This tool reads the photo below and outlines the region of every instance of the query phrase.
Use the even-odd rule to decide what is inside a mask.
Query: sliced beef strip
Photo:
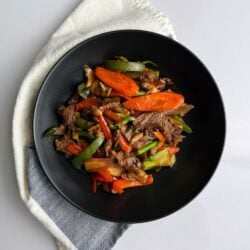
[[[105,98],[103,101],[104,105],[115,102],[119,102],[120,103],[121,102],[121,98],[119,97],[112,97],[108,98]]]
[[[105,151],[103,147],[99,147],[101,148],[98,148],[94,155],[94,157],[99,158],[105,158],[106,156]]]
[[[124,135],[129,142],[132,138],[133,134],[133,130],[131,129],[127,130],[124,134]]]
[[[112,141],[111,140],[107,140],[104,146],[105,153],[106,157],[110,157],[112,154],[111,150],[112,152]]]
[[[128,115],[130,115],[130,111],[125,108],[121,106],[117,106],[113,108],[114,111],[120,113]]]
[[[194,108],[194,106],[189,104],[183,103],[185,104],[183,104],[176,109],[174,110],[166,111],[162,112],[167,115],[179,115],[183,117],[184,116],[192,109]]]
[[[142,74],[139,79],[140,79],[141,82],[148,82],[150,83],[158,80],[158,77],[153,74],[151,70],[147,69],[146,68]]]
[[[55,128],[54,136],[55,135],[63,135],[65,132],[65,126],[62,124],[59,125],[59,126]]]
[[[143,147],[148,143],[148,139],[145,137],[144,137],[140,138],[140,139],[135,141],[131,143],[131,146],[136,149],[139,149]]]
[[[115,108],[121,106],[121,103],[119,102],[112,102],[110,103],[109,103],[100,107],[99,107],[101,111],[105,111],[106,110]]]
[[[64,106],[59,107],[58,112],[59,116],[60,114],[63,120],[63,125],[67,126],[71,129],[75,127],[75,121],[80,115],[80,113],[76,111],[74,105],[70,105],[66,107]]]
[[[158,129],[162,132],[163,132],[167,142],[172,145],[177,145],[178,142],[182,141],[183,137],[181,134],[182,133],[182,129],[173,123],[171,121],[171,117],[163,112],[148,112],[150,113],[145,113],[136,118],[134,122],[134,126],[139,129]]]
[[[95,135],[97,137],[103,137],[103,134],[101,128],[99,124],[97,124],[88,129],[88,133],[89,131],[90,133]]]
[[[75,92],[72,96],[68,101],[69,106],[70,105],[75,104],[81,101],[82,99],[80,95],[79,96],[78,92]]]
[[[67,147],[70,142],[72,141],[69,136],[68,134],[65,134],[63,137],[59,138],[58,137],[55,141],[56,150],[64,153],[69,154],[68,150],[67,152]]]
[[[135,155],[133,152],[127,153],[122,152],[124,151],[120,151],[116,153],[115,156],[114,156],[118,166],[125,172],[128,172],[137,173],[141,166],[141,162],[140,161]]]

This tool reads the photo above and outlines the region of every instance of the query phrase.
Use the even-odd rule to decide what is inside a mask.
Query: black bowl
[[[179,43],[161,35],[144,31],[126,30],[103,33],[81,43],[69,51],[57,62],[44,81],[38,96],[35,108],[33,128],[35,145],[39,159],[44,170],[50,180],[57,190],[69,201],[81,210],[99,218],[119,222],[143,222],[153,220],[171,214],[191,201],[205,186],[213,174],[216,168],[223,149],[225,134],[225,117],[222,100],[214,80],[206,68],[197,57]],[[74,169],[69,161],[62,154],[55,151],[51,142],[43,137],[44,130],[59,123],[56,109],[70,97],[77,84],[83,81],[82,65],[86,64],[93,66],[102,64],[105,59],[112,58],[118,54],[127,57],[131,60],[151,60],[158,64],[161,74],[170,77],[177,84],[177,88],[184,94],[187,103],[192,103],[195,107],[185,118],[192,128],[194,132],[181,143],[181,151],[177,155],[177,161],[173,168],[166,168],[154,175],[154,185],[127,190],[123,195],[114,195],[100,190],[94,195],[91,190],[91,182],[88,174]]]

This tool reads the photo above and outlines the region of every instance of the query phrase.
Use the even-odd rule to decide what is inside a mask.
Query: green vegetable
[[[90,91],[89,87],[88,86],[87,88],[85,83],[82,83],[78,85],[77,89],[78,93],[83,99],[87,99],[89,95]]]
[[[136,119],[132,116],[126,116],[123,120],[117,123],[118,127],[120,125],[124,125],[131,121],[135,120]]]
[[[104,137],[98,137],[79,155],[72,160],[72,163],[75,168],[80,169],[84,161],[90,158],[97,150],[102,144],[104,140]]]
[[[159,66],[150,60],[146,60],[148,61],[143,61],[142,64],[150,64],[156,67]]]
[[[128,71],[127,70],[126,75],[133,79],[139,79],[142,74],[142,72],[136,71]]]
[[[186,124],[182,117],[178,116],[179,115],[175,115],[172,117],[172,121],[177,125],[180,126],[183,130],[184,131],[190,134],[191,132],[192,134],[192,129]]]
[[[80,128],[84,130],[85,130],[92,126],[94,123],[81,118],[77,118],[75,121],[75,124]]]
[[[160,151],[151,156],[143,162],[143,170],[150,170],[154,168],[170,166],[174,166],[173,165],[175,162],[176,161],[175,154],[170,154],[168,149],[164,149]]]
[[[127,118],[129,115],[122,113],[116,113],[119,117],[123,118]]]
[[[123,60],[105,60],[104,63],[105,68],[112,70],[125,72],[129,71],[136,72],[143,72],[145,68],[145,65],[143,63],[137,62],[131,62]]]
[[[79,137],[83,137],[88,139],[92,141],[95,140],[95,136],[85,131],[81,131],[79,132],[78,133]]]
[[[53,141],[54,137],[54,133],[56,132],[56,127],[51,127],[53,128],[48,128],[50,129],[46,130],[44,136],[45,136],[50,140],[48,141]]]
[[[156,140],[154,141],[149,143],[141,148],[137,151],[137,155],[140,155],[148,151],[152,148],[156,146],[158,143],[158,141]]]
[[[137,94],[137,96],[142,96],[146,94],[146,92],[144,91],[139,91]]]

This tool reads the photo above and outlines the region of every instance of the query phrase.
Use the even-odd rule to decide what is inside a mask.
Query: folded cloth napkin
[[[48,180],[40,166],[32,140],[32,121],[34,104],[40,87],[45,77],[51,68],[61,56],[77,44],[88,38],[101,33],[114,30],[129,29],[136,29],[153,31],[175,39],[175,35],[173,29],[169,21],[164,15],[153,8],[147,0],[84,0],[79,5],[52,36],[35,60],[30,70],[23,81],[18,95],[14,112],[13,123],[13,145],[17,178],[21,197],[31,212],[52,234],[57,240],[59,249],[111,249],[119,237],[129,225],[110,222],[98,219],[86,214],[73,206],[60,196]]]

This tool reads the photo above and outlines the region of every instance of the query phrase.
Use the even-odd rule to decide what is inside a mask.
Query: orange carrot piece
[[[119,117],[116,113],[111,110],[105,110],[104,113],[105,115],[116,122],[120,122],[122,120],[121,117]]]
[[[109,139],[112,140],[112,134],[110,129],[104,117],[103,116],[103,115],[99,116],[98,115],[98,120],[101,128],[106,139],[109,140]]]
[[[139,111],[161,111],[172,110],[178,108],[180,105],[184,103],[184,99],[183,95],[172,92],[161,92],[157,93],[149,94],[148,95],[136,97],[126,101],[123,104],[124,107],[128,109],[133,109]]]
[[[118,92],[130,97],[131,96],[135,96],[139,92],[139,88],[135,81],[131,78],[119,72],[108,70],[102,67],[96,67],[95,69],[95,73],[97,77],[107,85]]]
[[[124,152],[129,153],[132,149],[132,148],[128,143],[126,139],[123,135],[120,135],[118,143],[119,143],[119,145]]]
[[[159,138],[159,142],[157,146],[158,149],[162,147],[165,143],[166,140],[164,136],[161,132],[157,131],[155,132],[153,132],[153,133],[158,140]]]
[[[138,181],[131,181],[123,179],[120,179],[114,180],[112,188],[113,191],[117,193],[121,193],[125,190],[124,189],[133,187],[149,185],[153,183],[153,177],[152,175],[148,175],[147,180],[144,184]]]
[[[91,106],[99,106],[101,104],[101,100],[96,98],[90,97],[92,98],[88,98],[80,102],[75,105],[75,108],[77,111]]]

